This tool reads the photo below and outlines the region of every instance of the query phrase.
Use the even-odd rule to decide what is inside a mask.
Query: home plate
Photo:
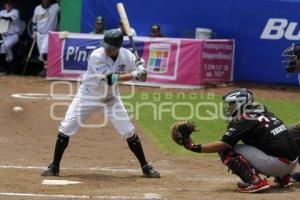
[[[69,185],[83,183],[81,182],[74,181],[62,180],[50,180],[44,179],[42,182],[43,185]]]

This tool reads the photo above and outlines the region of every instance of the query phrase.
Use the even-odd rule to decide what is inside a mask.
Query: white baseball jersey
[[[51,31],[56,31],[58,28],[58,16],[60,8],[59,7],[58,3],[56,3],[51,5],[47,8],[43,8],[42,5],[37,6],[34,11],[34,15],[32,20],[34,24],[35,23],[36,23],[37,31],[37,43],[41,61],[42,59],[42,54],[46,54],[48,51],[48,32]]]
[[[115,73],[127,73],[132,71],[136,68],[135,61],[135,56],[128,50],[124,48],[120,47],[118,58],[114,61],[106,55],[103,47],[100,47],[92,52],[89,59],[87,71],[83,76],[82,83],[77,94],[69,107],[64,119],[59,127],[59,131],[66,135],[71,136],[75,134],[80,127],[92,127],[89,125],[84,125],[87,118],[95,111],[101,111],[104,115],[104,122],[101,122],[101,126],[106,126],[108,121],[111,123],[123,139],[131,138],[135,132],[135,128],[129,118],[126,110],[119,96],[118,84],[114,84],[114,86],[107,86],[102,76],[110,72]]]
[[[83,98],[88,98],[101,99],[104,101],[113,97],[118,94],[118,85],[115,85],[115,87],[109,87],[107,92],[106,83],[101,79],[101,75],[104,75],[111,72],[114,73],[127,73],[132,71],[136,68],[135,61],[135,56],[129,50],[122,47],[120,48],[118,57],[116,61],[114,61],[109,57],[105,53],[104,47],[100,47],[92,52],[89,59],[87,70],[84,74],[81,87],[80,87],[78,95],[79,95]]]
[[[1,10],[0,13],[0,17],[8,17],[12,18],[12,21],[10,21],[8,31],[6,34],[12,35],[13,34],[19,34],[20,30],[20,20],[19,11],[17,9],[13,9],[8,12],[5,10]]]
[[[41,34],[48,34],[49,31],[56,31],[58,27],[58,16],[60,9],[58,3],[56,3],[51,5],[47,8],[43,8],[42,5],[37,6],[34,11],[33,20],[32,18],[33,23],[36,23],[37,27],[37,31]]]

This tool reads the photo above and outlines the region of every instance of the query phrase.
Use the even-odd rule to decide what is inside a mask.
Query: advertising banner
[[[135,44],[139,55],[145,60],[148,77],[146,84],[154,85],[158,86],[165,85],[200,86],[204,84],[216,84],[232,81],[234,46],[234,40],[203,40],[185,39],[163,38],[135,37]],[[69,80],[78,79],[82,73],[86,72],[89,56],[93,50],[100,47],[103,36],[88,34],[71,33],[65,38],[60,38],[59,33],[51,32],[49,36],[49,49],[47,79],[62,79]],[[130,49],[130,44],[127,38],[123,38],[125,39],[123,47]]]

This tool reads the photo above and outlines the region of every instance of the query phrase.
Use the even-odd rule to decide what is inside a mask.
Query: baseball
[[[13,111],[16,112],[22,112],[23,110],[23,108],[18,106],[14,106],[16,107],[13,107]]]

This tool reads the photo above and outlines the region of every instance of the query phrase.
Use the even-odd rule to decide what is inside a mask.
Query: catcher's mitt
[[[191,141],[190,135],[195,131],[196,131],[196,126],[193,122],[185,121],[179,121],[172,125],[171,129],[171,133],[173,141],[179,145],[184,145],[190,141]]]

